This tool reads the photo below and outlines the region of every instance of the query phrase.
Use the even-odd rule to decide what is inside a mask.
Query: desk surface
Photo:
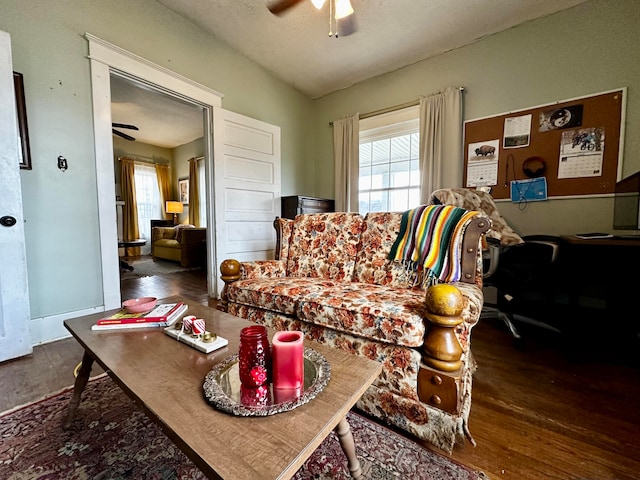
[[[640,247],[640,236],[634,237],[625,237],[615,236],[608,238],[592,238],[588,239],[580,238],[574,235],[568,236],[560,236],[562,240],[572,245],[597,246],[624,247]]]
[[[229,345],[209,354],[204,354],[172,339],[160,329],[146,329],[100,332],[91,330],[91,325],[110,312],[96,314],[64,321],[65,326],[85,349],[144,410],[146,414],[160,425],[167,436],[210,478],[259,479],[290,478],[343,418],[381,371],[380,363],[306,340],[305,345],[323,354],[331,364],[331,378],[325,389],[310,402],[291,411],[267,417],[236,417],[217,410],[206,402],[203,392],[203,380],[214,365],[238,351],[240,329],[253,323],[199,304],[193,304],[179,297],[162,299],[163,303],[182,301],[189,304],[188,313],[205,319],[208,331],[213,331],[229,340]],[[270,338],[275,331],[268,329]]]

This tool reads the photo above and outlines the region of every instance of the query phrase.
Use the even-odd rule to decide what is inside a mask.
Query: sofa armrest
[[[261,261],[243,262],[241,264],[241,279],[268,278],[277,278],[286,276],[286,262],[282,260],[259,260]]]
[[[221,278],[225,284],[221,293],[221,300],[217,308],[222,311],[228,312],[228,285],[234,282],[242,279],[259,278],[277,278],[286,276],[286,261],[282,260],[262,260],[250,262],[243,262],[241,263],[234,259],[227,259],[222,262],[220,266]]]
[[[481,216],[477,216],[470,221],[465,230],[462,247],[461,257],[461,277],[459,281],[474,284],[482,286],[482,236],[488,231],[491,226],[491,220],[487,217]]]
[[[177,241],[182,245],[185,244],[189,244],[200,243],[206,241],[206,228],[192,227],[194,228],[182,228],[178,229]]]

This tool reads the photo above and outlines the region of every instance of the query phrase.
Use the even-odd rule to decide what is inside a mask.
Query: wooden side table
[[[145,246],[146,242],[146,239],[135,239],[137,240],[123,241],[118,241],[118,248],[124,248],[124,256],[127,257],[128,255],[128,248]],[[134,267],[128,263],[120,259],[120,268],[127,269],[125,270],[133,271]]]

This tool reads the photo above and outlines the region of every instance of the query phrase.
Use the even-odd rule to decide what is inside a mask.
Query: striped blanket
[[[423,205],[403,213],[399,234],[391,249],[388,259],[403,263],[408,273],[412,275],[414,284],[421,284],[425,287],[438,281],[443,282],[454,282],[460,280],[460,257],[462,237],[467,224],[478,212],[447,205]]]

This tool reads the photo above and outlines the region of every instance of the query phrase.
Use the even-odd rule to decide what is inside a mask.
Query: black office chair
[[[544,235],[536,235],[521,237],[511,229],[498,211],[492,197],[485,192],[465,189],[442,189],[432,192],[432,203],[458,206],[470,210],[480,211],[492,220],[492,227],[486,236],[486,246],[483,250],[483,282],[485,287],[494,287],[496,292],[496,303],[485,301],[481,318],[497,318],[505,323],[518,345],[522,342],[522,336],[515,324],[522,322],[557,332],[561,331],[553,324],[550,312],[555,300],[554,276],[553,269],[557,260],[560,242],[559,237]]]
[[[559,250],[559,237],[543,235],[523,236],[524,243],[505,247],[497,247],[498,253],[493,253],[494,265],[489,264],[483,284],[488,287],[496,287],[496,305],[485,304],[481,317],[499,317],[508,327],[516,342],[522,342],[522,336],[515,323],[523,323],[560,333],[554,313],[556,300],[555,295],[557,290],[554,281],[555,275],[554,270]]]

